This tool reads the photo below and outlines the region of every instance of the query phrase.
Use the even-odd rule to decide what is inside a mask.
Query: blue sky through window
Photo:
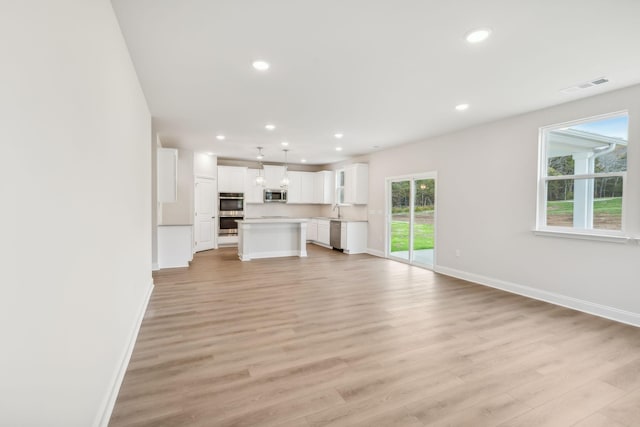
[[[628,115],[623,115],[585,123],[569,127],[572,129],[580,130],[610,137],[621,138],[628,141]]]

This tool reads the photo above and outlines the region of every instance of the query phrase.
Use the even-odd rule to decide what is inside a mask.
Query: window
[[[336,170],[336,195],[335,199],[336,203],[340,205],[344,204],[344,193],[345,177],[345,173],[344,169]]]
[[[539,230],[579,232],[593,234],[619,234],[623,229],[623,200],[627,166],[628,114],[625,112],[596,117],[549,127],[541,129],[540,176],[538,195],[538,215],[537,222]]]

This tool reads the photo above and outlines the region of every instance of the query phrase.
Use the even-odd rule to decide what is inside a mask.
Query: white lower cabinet
[[[318,220],[316,219],[312,219],[308,222],[307,227],[307,240],[312,241],[317,241],[318,231]]]
[[[341,225],[341,243],[344,253],[351,254],[367,253],[367,222],[359,222],[343,221]]]
[[[330,220],[317,219],[317,239],[316,241],[324,245],[330,245]]]
[[[346,221],[342,220],[340,225],[341,239],[341,245],[344,253],[349,254],[367,253],[367,231],[368,223],[365,221]],[[307,227],[307,240],[319,244],[323,246],[330,247],[330,229],[331,219],[313,218],[309,220]]]
[[[188,267],[190,262],[193,258],[193,233],[191,225],[159,225],[157,229],[158,255],[158,267],[161,269],[167,268]]]

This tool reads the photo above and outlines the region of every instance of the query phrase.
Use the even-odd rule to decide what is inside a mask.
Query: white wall
[[[206,153],[194,153],[194,172],[193,170],[194,177],[198,177],[211,178],[217,180],[217,157],[214,155],[210,155]]]
[[[621,244],[535,236],[537,163],[538,151],[538,129],[543,126],[620,110],[628,109],[630,116],[630,140],[628,150],[628,178],[625,194],[628,233],[640,237],[640,85],[626,89],[561,105],[436,138],[375,153],[370,156],[369,231],[369,247],[374,251],[384,251],[385,178],[413,173],[438,171],[437,267],[442,271],[465,276],[548,299],[626,321],[640,323],[640,247],[636,244]],[[461,257],[455,257],[456,248],[461,250]]]
[[[151,200],[150,115],[109,0],[34,0],[3,2],[0,18],[0,124],[2,143],[0,174],[2,205],[0,212],[0,252],[1,268],[0,325],[3,346],[0,352],[0,426],[85,426],[98,425],[127,354],[128,346],[151,287]]]
[[[178,149],[177,182],[177,201],[172,203],[161,203],[161,220],[160,225],[192,225],[194,214],[194,153],[188,150]]]
[[[151,199],[151,226],[152,248],[152,268],[155,270],[159,269],[158,262],[158,227],[159,217],[161,214],[161,203],[158,202],[157,187],[157,151],[161,146],[160,140],[159,140],[153,118],[152,119],[152,125],[150,146],[151,148]]]

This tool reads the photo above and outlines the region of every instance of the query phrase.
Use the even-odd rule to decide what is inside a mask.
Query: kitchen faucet
[[[333,208],[333,211],[338,210],[338,214],[337,218],[340,219],[341,217],[340,207],[341,207],[340,205],[336,203]]]

